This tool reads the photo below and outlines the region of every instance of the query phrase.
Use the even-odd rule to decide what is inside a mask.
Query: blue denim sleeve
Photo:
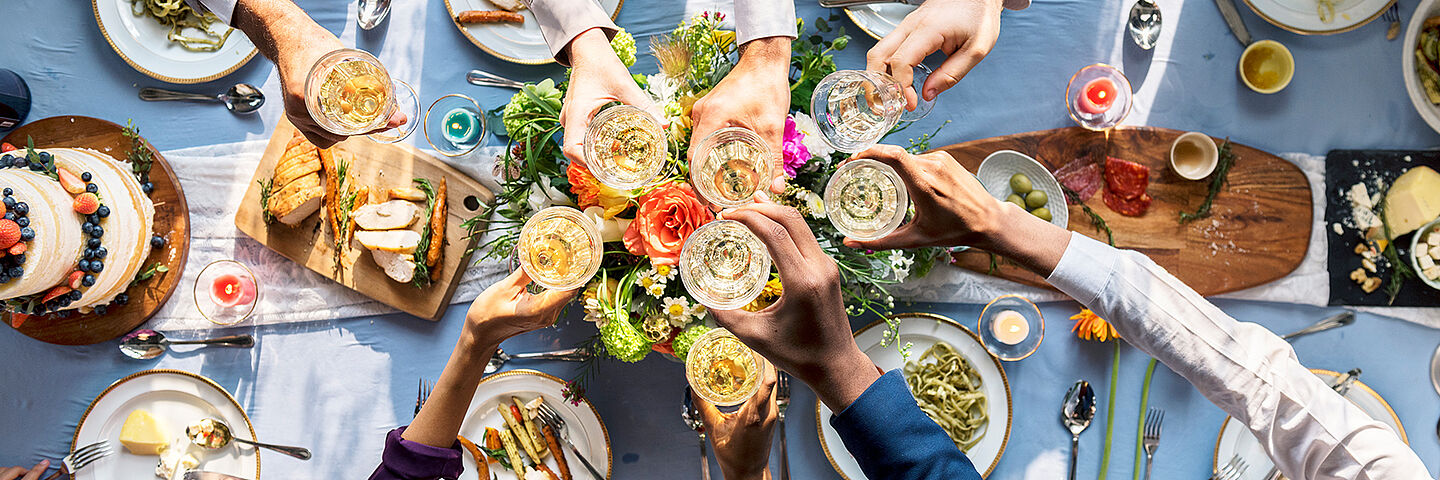
[[[388,433],[380,464],[370,477],[371,480],[413,480],[454,479],[459,477],[463,471],[463,465],[461,459],[461,448],[458,441],[449,448],[442,448],[409,441],[402,438],[405,427],[399,427]]]
[[[979,480],[980,475],[968,457],[958,449],[946,433],[920,409],[905,382],[900,370],[893,370],[886,373],[849,406],[830,420],[847,449],[854,457],[865,474],[872,480],[922,479]]]

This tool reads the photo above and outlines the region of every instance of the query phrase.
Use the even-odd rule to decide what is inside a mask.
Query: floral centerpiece
[[[728,73],[736,60],[735,33],[722,28],[725,15],[706,12],[679,24],[670,34],[652,38],[649,46],[658,64],[658,74],[632,76],[662,110],[671,143],[665,179],[650,186],[625,192],[600,184],[583,163],[567,160],[557,142],[561,128],[559,115],[567,83],[548,80],[526,85],[495,113],[500,116],[510,144],[495,166],[502,188],[494,204],[465,224],[471,235],[483,236],[481,261],[506,259],[512,254],[523,222],[535,212],[552,205],[573,205],[596,223],[606,244],[600,271],[580,295],[585,320],[595,323],[598,332],[585,345],[597,360],[607,358],[636,363],[654,352],[684,359],[691,344],[708,329],[706,310],[687,292],[677,274],[677,260],[685,240],[698,227],[716,219],[688,182],[688,165],[683,160],[691,138],[691,107]],[[926,274],[937,261],[947,257],[942,249],[875,251],[850,249],[842,244],[843,237],[826,218],[821,196],[826,181],[845,157],[822,139],[816,123],[807,116],[812,91],[821,78],[836,70],[833,54],[849,44],[843,28],[831,28],[825,19],[817,19],[812,35],[802,31],[792,45],[791,104],[783,139],[783,169],[790,181],[776,201],[800,210],[825,251],[836,261],[843,278],[842,290],[848,313],[887,315],[894,303],[885,286]],[[627,68],[636,62],[636,43],[632,36],[621,30],[610,44]],[[774,274],[761,295],[744,309],[760,310],[777,300],[784,287]],[[585,384],[595,375],[598,361],[590,361],[570,384],[567,396],[583,397]],[[913,151],[928,149],[929,134],[909,143]]]

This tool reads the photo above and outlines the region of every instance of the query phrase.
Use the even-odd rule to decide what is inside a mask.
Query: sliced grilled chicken
[[[367,249],[409,254],[413,253],[418,247],[421,237],[419,233],[409,230],[386,230],[384,231],[363,231],[355,232],[354,238]]]
[[[386,275],[397,282],[404,283],[408,283],[413,280],[416,267],[416,263],[413,260],[413,254],[391,252],[383,250],[372,250],[372,252],[375,262],[385,271]],[[357,238],[362,232],[357,232]]]
[[[373,231],[403,229],[409,227],[418,219],[422,212],[422,208],[412,202],[404,200],[392,200],[384,203],[363,205],[352,212],[352,216],[356,224],[363,230],[369,230]]]

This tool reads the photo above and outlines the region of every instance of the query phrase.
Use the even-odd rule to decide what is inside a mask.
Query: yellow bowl
[[[1270,94],[1283,90],[1292,80],[1294,72],[1294,60],[1292,54],[1284,45],[1272,40],[1264,40],[1250,44],[1242,53],[1237,69],[1240,78],[1245,85],[1257,93]]]

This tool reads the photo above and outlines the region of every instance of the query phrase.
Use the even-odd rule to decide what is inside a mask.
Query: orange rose
[[[577,196],[577,202],[581,210],[594,206],[600,206],[605,209],[604,218],[609,219],[622,212],[627,208],[631,197],[625,192],[601,184],[581,161],[572,161],[567,169],[567,177],[570,183],[570,191]]]
[[[713,220],[714,216],[696,197],[691,187],[682,181],[660,186],[640,198],[640,205],[635,219],[626,231],[623,240],[628,250],[635,255],[648,256],[655,265],[675,265],[684,242],[696,228]]]

